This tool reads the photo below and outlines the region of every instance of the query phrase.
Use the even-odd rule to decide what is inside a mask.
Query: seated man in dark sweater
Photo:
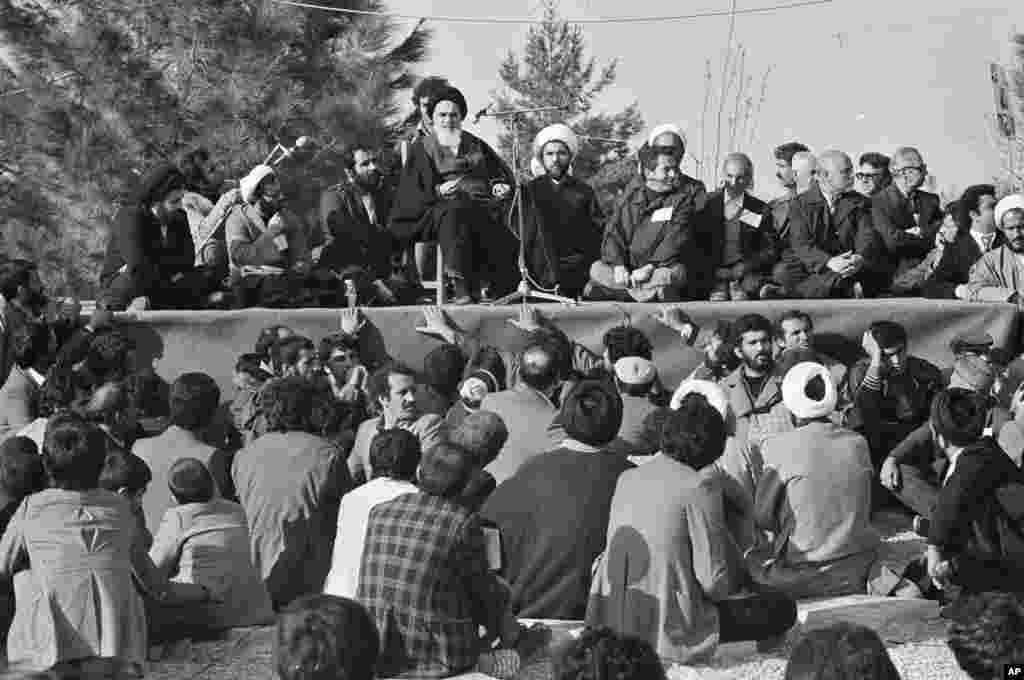
[[[860,360],[851,367],[848,382],[853,406],[848,415],[848,425],[868,438],[873,464],[877,468],[892,449],[918,427],[927,421],[929,405],[934,394],[943,387],[942,375],[938,368],[925,360],[907,354],[907,332],[900,324],[890,321],[873,322],[861,340],[868,358]]]
[[[603,449],[617,436],[622,418],[622,401],[612,388],[599,381],[583,380],[569,393],[557,418],[568,436],[559,448],[533,457],[496,489],[483,506],[481,515],[498,526],[501,532],[505,561],[503,574],[512,586],[511,608],[522,618],[582,619],[585,613],[591,578],[591,564],[604,549],[611,501],[619,475],[633,466],[625,457]]]

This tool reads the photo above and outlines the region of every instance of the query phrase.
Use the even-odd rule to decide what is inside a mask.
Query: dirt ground
[[[804,629],[811,628],[836,620],[856,621],[874,628],[883,639],[904,680],[965,679],[945,643],[947,623],[939,617],[935,607],[919,601],[893,601],[865,604],[855,598],[807,614]],[[253,628],[233,631],[222,640],[182,642],[156,652],[162,657],[153,660],[147,677],[153,680],[273,680],[276,676],[273,666],[273,628]],[[783,676],[786,658],[800,632],[795,630],[775,652],[758,654],[753,644],[724,645],[709,665],[697,667],[673,666],[669,672],[671,680],[711,679],[716,680],[772,680]],[[907,517],[893,514],[880,516],[876,522],[884,538],[883,559],[898,561],[920,554],[924,543],[909,531]],[[519,677],[525,680],[549,680],[551,676],[549,655],[542,654],[525,665]],[[566,631],[556,631],[555,642],[566,639]],[[802,614],[816,607],[801,605]]]

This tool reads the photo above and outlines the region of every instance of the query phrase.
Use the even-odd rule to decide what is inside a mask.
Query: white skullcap
[[[687,138],[681,127],[675,124],[661,124],[652,129],[648,137],[647,142],[648,146],[653,146],[656,139],[661,135],[667,133],[673,133],[679,137],[685,147],[687,143]]]
[[[545,145],[550,142],[555,141],[563,142],[567,147],[571,155],[575,156],[578,152],[579,142],[578,137],[574,131],[566,125],[561,123],[557,123],[548,126],[541,130],[537,135],[534,141],[535,154],[540,156]]]
[[[1001,199],[996,205],[994,209],[994,216],[996,225],[1002,227],[1002,219],[1006,213],[1012,210],[1024,210],[1024,194],[1010,194]]]
[[[248,203],[252,202],[253,195],[256,189],[264,179],[275,174],[274,169],[270,166],[261,164],[254,167],[245,177],[240,180],[239,185],[240,190],[243,200]]]
[[[644,385],[652,383],[657,378],[657,372],[652,362],[641,357],[623,357],[616,361],[613,368],[616,376],[622,383],[629,385]]]
[[[783,402],[793,415],[799,418],[808,419],[822,418],[831,414],[835,408],[837,400],[837,391],[831,374],[825,366],[814,362],[801,362],[792,367],[786,374],[783,380],[782,387]],[[825,391],[823,397],[816,401],[806,394],[807,385],[815,378],[820,378],[824,385]]]
[[[706,380],[692,379],[682,382],[671,399],[670,406],[671,410],[678,410],[684,398],[690,394],[700,394],[706,397],[711,406],[717,410],[725,421],[729,421],[729,398],[721,386],[716,383]]]

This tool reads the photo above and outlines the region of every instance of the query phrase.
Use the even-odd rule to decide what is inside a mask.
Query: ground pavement
[[[873,627],[883,639],[904,680],[965,679],[945,643],[947,622],[939,617],[935,605],[927,602],[889,598],[885,601],[854,597],[800,605],[804,630],[839,620],[855,621]],[[233,630],[226,638],[214,641],[181,642],[163,649],[155,649],[148,677],[154,680],[232,680],[276,680],[273,665],[273,628],[267,627]],[[775,652],[758,654],[753,644],[723,645],[709,665],[697,667],[672,667],[668,674],[672,680],[708,679],[717,680],[745,679],[770,680],[782,677],[788,652],[797,636],[792,634]],[[883,560],[899,562],[922,553],[923,541],[911,532],[906,515],[884,514],[875,521],[884,537]],[[549,655],[542,654],[526,663],[519,677],[525,680],[551,680]],[[566,640],[573,625],[556,629],[554,644]]]

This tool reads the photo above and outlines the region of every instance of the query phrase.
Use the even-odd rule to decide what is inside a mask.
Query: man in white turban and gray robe
[[[962,300],[985,302],[1008,302],[1024,305],[1024,194],[1011,194],[1000,200],[994,208],[994,219],[1005,238],[1002,246],[988,251],[973,265],[967,284],[956,286],[955,295]]]
[[[539,132],[534,143],[534,168],[538,174],[523,189],[524,231],[524,250],[528,272],[541,287],[550,288],[557,284],[561,294],[571,297],[580,297],[588,281],[590,264],[599,257],[603,232],[603,216],[594,191],[590,186],[572,176],[570,168],[579,146],[578,137],[566,124],[552,124]]]

